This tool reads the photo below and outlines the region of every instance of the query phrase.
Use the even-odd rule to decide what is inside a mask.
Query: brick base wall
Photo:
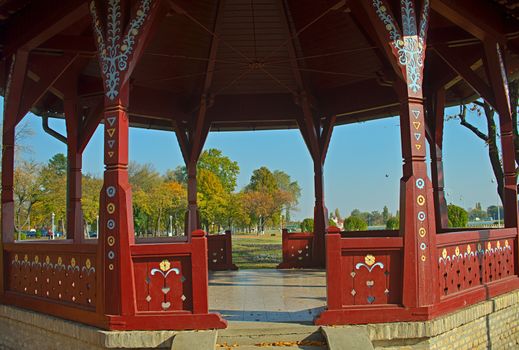
[[[355,329],[360,328],[365,329],[376,350],[430,350],[519,349],[519,291],[515,291],[458,311],[431,321],[421,322],[402,322],[353,326],[344,326],[343,328]],[[90,349],[113,349],[132,348],[137,349],[170,348],[172,339],[179,332],[169,331],[144,331],[110,332],[98,330],[92,327],[5,305],[0,305],[0,349],[73,349],[77,350]],[[257,327],[266,326],[262,324]]]

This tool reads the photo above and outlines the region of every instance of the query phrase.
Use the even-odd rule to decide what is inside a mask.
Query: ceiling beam
[[[462,79],[466,81],[468,85],[486,101],[494,107],[496,106],[493,92],[490,86],[472,70],[471,66],[461,59],[450,49],[444,46],[437,45],[434,50],[443,61],[449,65]]]
[[[6,29],[5,55],[10,55],[19,49],[30,50],[34,49],[61,32],[82,18],[88,15],[88,2],[81,0],[72,0],[62,1],[58,4],[54,1],[49,0],[33,2],[31,6],[24,11],[22,15],[13,18]]]
[[[432,9],[450,21],[482,41],[490,37],[501,43],[506,42],[503,17],[491,2],[483,0],[434,0],[430,2]]]

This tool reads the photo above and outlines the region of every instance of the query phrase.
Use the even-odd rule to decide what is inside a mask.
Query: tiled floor
[[[211,310],[220,312],[229,321],[293,322],[304,323],[312,322],[313,318],[321,312],[326,304],[326,287],[325,270],[264,270],[246,270],[211,272],[209,278],[209,306]]]

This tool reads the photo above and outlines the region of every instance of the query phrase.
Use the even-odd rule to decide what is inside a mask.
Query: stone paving
[[[224,318],[230,321],[282,322],[312,323],[314,317],[323,310],[326,304],[326,276],[324,270],[280,270],[259,269],[255,270],[223,271],[209,273],[209,304],[210,310],[220,312]]]

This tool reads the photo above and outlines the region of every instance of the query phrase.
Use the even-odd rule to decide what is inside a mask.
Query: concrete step
[[[287,323],[249,322],[230,322],[228,328],[223,330],[218,330],[217,345],[216,349],[228,350],[241,349],[239,350],[250,349],[273,349],[277,350],[284,349],[292,349],[323,350],[328,349],[325,338],[318,326]]]

